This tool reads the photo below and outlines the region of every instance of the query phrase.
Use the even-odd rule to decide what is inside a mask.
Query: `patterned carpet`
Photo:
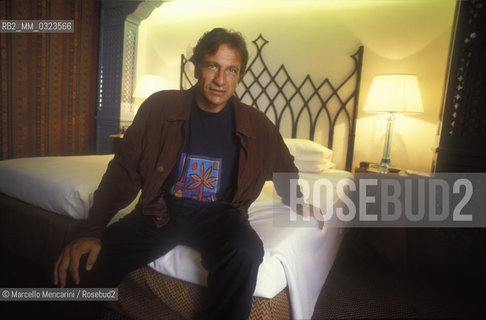
[[[355,244],[348,240],[343,245],[319,297],[314,313],[313,319],[353,319],[374,318],[391,319],[418,318],[422,319],[453,318],[460,319],[471,318],[486,319],[486,307],[484,303],[486,296],[486,283],[484,277],[480,281],[461,279],[458,275],[433,273],[413,273],[406,276],[396,271],[388,261],[370,252],[363,254],[357,250]]]

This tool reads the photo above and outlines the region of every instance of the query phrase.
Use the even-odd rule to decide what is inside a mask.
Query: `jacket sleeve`
[[[79,236],[92,237],[101,238],[107,224],[116,213],[121,209],[129,205],[136,197],[141,187],[142,182],[139,167],[139,162],[143,150],[143,140],[151,110],[151,101],[149,97],[141,106],[131,125],[125,133],[122,142],[113,159],[109,163],[106,171],[97,189],[94,193],[93,204],[90,209],[88,218],[81,226],[77,234]]]

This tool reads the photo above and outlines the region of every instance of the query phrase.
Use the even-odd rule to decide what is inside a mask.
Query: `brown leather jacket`
[[[142,188],[141,203],[143,214],[152,215],[156,224],[159,228],[169,221],[165,201],[160,197],[162,185],[179,158],[183,147],[188,129],[190,110],[195,98],[195,87],[185,91],[160,91],[147,98],[141,106],[131,126],[127,129],[123,140],[94,194],[94,201],[86,223],[80,235],[101,238],[106,225],[117,212],[131,203]],[[266,180],[271,180],[273,172],[292,172],[297,176],[297,169],[294,164],[294,159],[290,154],[278,130],[264,114],[256,109],[242,103],[234,96],[229,102],[234,109],[235,125],[235,132],[239,146],[238,176],[231,197],[222,200],[236,208],[248,218],[248,207],[258,196]],[[288,184],[276,188],[279,195],[286,198],[288,194]]]

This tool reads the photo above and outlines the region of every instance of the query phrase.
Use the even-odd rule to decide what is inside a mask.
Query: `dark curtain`
[[[74,20],[74,33],[0,33],[1,62],[0,67],[1,86],[0,91],[0,143],[0,159],[39,156],[74,155],[95,153],[95,124],[99,34],[100,0],[0,0],[0,20]]]

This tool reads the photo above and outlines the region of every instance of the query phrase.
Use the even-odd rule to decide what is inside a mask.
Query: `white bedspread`
[[[250,208],[250,223],[263,241],[265,250],[264,259],[259,271],[255,295],[261,297],[272,298],[288,285],[293,319],[310,319],[320,291],[331,268],[341,240],[341,229],[326,227],[322,230],[318,229],[316,221],[312,220],[301,225],[293,224],[282,226],[279,219],[287,220],[289,213],[289,208],[278,201],[278,197],[274,194],[272,182],[267,182],[260,196]],[[107,166],[113,155],[97,156],[43,157],[0,161],[0,192],[50,211],[80,219],[85,219],[92,202],[92,194],[97,187]],[[154,269],[166,275],[193,283],[206,285],[206,273],[200,262],[200,255],[192,249],[184,246],[178,246],[163,256],[148,265]],[[350,177],[350,173],[341,171],[337,173],[325,173],[324,177],[334,183],[340,179]],[[112,222],[131,211],[136,201],[118,213]],[[302,174],[310,181],[324,176],[313,174]],[[326,210],[332,203],[327,203],[320,208]]]

